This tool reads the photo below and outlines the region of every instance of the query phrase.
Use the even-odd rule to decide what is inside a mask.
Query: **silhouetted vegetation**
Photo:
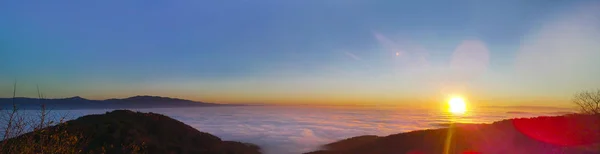
[[[595,91],[585,91],[575,94],[574,99],[573,97],[573,102],[577,107],[580,113],[585,114],[593,114],[600,115],[600,89],[599,89]]]
[[[41,141],[49,139],[39,135],[40,133],[49,134],[52,136],[59,136],[64,135],[71,138],[59,138],[58,143],[75,143],[68,146],[73,146],[72,151],[60,151],[60,153],[196,153],[235,154],[255,154],[260,153],[260,147],[250,144],[231,141],[223,141],[219,138],[213,135],[199,131],[181,122],[160,114],[134,112],[126,110],[117,110],[100,115],[90,115],[81,117],[75,120],[70,121],[29,133],[10,139],[2,143],[9,146],[16,145],[34,145],[46,142]],[[35,151],[40,151],[40,148],[34,148]]]
[[[78,153],[77,145],[81,143],[81,134],[65,131],[56,131],[54,132],[46,130],[47,127],[58,124],[60,125],[55,128],[61,128],[67,125],[61,125],[67,116],[57,116],[50,114],[45,105],[41,104],[36,115],[28,115],[19,109],[15,103],[13,103],[11,108],[1,108],[1,117],[0,117],[3,133],[2,142],[0,142],[0,152],[3,153]],[[26,136],[20,136],[18,140],[10,139],[23,134],[26,132],[31,132]],[[43,95],[40,93],[38,87],[38,95],[39,99],[43,99]],[[15,98],[16,92],[16,82],[13,92],[13,98]]]

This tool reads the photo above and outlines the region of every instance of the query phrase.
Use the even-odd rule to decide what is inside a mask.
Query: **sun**
[[[456,114],[464,114],[466,111],[466,104],[464,100],[462,98],[458,97],[454,97],[450,99],[448,103],[449,107],[449,112]]]

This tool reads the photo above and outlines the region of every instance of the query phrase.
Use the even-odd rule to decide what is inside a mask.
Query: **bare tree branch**
[[[600,89],[599,89],[595,91],[583,91],[579,93],[576,93],[573,98],[573,102],[576,106],[580,113],[585,114],[600,114]]]

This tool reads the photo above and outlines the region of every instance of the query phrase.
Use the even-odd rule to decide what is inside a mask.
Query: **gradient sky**
[[[596,1],[558,0],[516,0],[494,1],[469,0],[455,1],[438,0],[403,1],[315,0],[266,0],[262,1],[240,0],[207,1],[189,0],[171,1],[121,0],[85,1],[44,1],[10,0],[0,2],[0,97],[12,96],[12,83],[18,79],[19,96],[35,96],[35,84],[39,85],[47,97],[64,97],[79,96],[95,99],[141,95],[158,95],[221,103],[308,103],[369,104],[400,104],[441,101],[455,94],[477,103],[510,104],[566,104],[574,92],[600,88],[600,3]]]

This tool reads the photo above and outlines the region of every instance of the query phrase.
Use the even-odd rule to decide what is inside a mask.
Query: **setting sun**
[[[448,103],[449,107],[449,112],[456,114],[462,114],[466,112],[466,104],[464,100],[462,98],[458,97],[453,97],[455,98],[451,98]]]

